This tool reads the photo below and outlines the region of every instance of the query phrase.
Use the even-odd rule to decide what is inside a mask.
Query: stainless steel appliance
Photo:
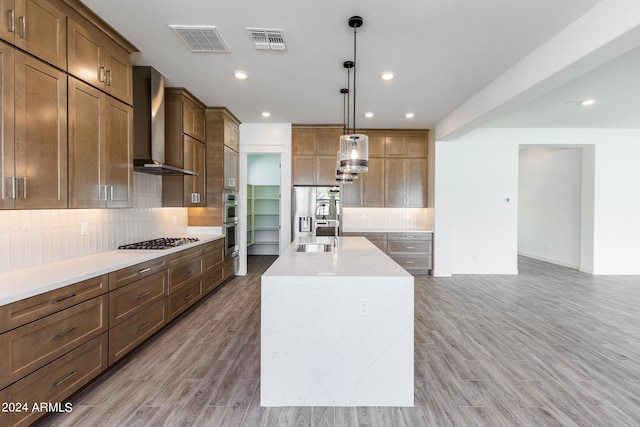
[[[224,196],[223,222],[225,238],[225,255],[226,257],[234,255],[238,252],[239,248],[238,243],[238,221],[239,215],[238,196],[233,193],[225,193]]]
[[[339,229],[340,213],[340,196],[339,187],[322,187],[296,186],[293,188],[292,209],[292,237],[295,238],[304,236],[323,235],[327,235],[332,236]]]
[[[193,237],[164,237],[150,240],[133,243],[119,246],[118,249],[149,250],[158,250],[167,249],[199,241],[199,238]]]

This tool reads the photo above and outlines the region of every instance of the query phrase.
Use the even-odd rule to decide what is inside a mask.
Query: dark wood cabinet
[[[426,207],[426,183],[427,159],[408,159],[385,159],[385,206],[390,207]]]
[[[352,184],[344,184],[341,196],[343,206],[352,207],[358,206],[361,207],[385,207],[385,158],[373,158],[369,157],[369,168],[368,172],[359,174],[358,179],[354,180]]]

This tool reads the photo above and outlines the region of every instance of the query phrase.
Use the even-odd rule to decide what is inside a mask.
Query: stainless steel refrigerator
[[[340,210],[340,196],[339,187],[293,186],[292,209],[292,238],[295,239],[302,236],[325,235],[333,235],[336,227],[339,228]]]

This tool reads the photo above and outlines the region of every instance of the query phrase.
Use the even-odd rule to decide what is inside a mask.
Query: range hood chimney
[[[165,117],[164,94],[164,78],[158,71],[149,66],[133,66],[133,98],[134,120],[134,171],[158,175],[197,175],[196,172],[165,164]]]

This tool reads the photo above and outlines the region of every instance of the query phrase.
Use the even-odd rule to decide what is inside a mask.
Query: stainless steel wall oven
[[[225,241],[225,255],[226,257],[235,255],[239,251],[238,240],[238,220],[239,216],[238,199],[238,195],[231,193],[224,193],[224,208],[223,213]]]

